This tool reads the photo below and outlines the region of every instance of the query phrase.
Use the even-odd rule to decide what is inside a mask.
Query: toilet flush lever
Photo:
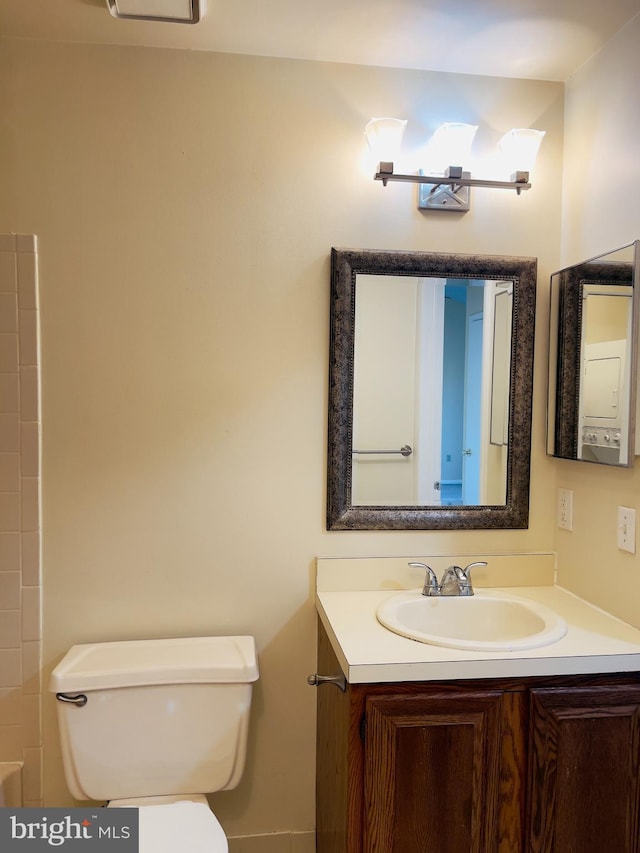
[[[334,684],[344,693],[346,689],[346,679],[343,674],[331,676],[324,676],[317,674],[312,674],[307,677],[307,683],[311,686],[319,686],[323,684]]]
[[[79,707],[84,707],[87,703],[88,699],[86,695],[83,694],[71,695],[63,693],[56,693],[56,699],[59,701],[70,704],[73,704]]]

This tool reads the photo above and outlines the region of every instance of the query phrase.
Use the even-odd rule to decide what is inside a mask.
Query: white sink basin
[[[495,590],[477,591],[470,597],[450,596],[424,597],[419,589],[396,594],[380,604],[376,613],[378,621],[388,629],[405,637],[429,644],[471,651],[517,651],[541,647],[556,642],[566,634],[567,626],[564,620],[548,608],[538,603]]]

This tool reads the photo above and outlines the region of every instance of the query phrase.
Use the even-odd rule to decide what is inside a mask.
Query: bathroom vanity
[[[482,653],[440,648],[400,637],[383,628],[375,618],[376,607],[407,581],[386,569],[363,590],[362,573],[349,591],[346,578],[337,584],[320,576],[317,603],[319,618],[318,674],[345,676],[344,691],[332,683],[318,688],[317,781],[317,850],[321,853],[508,853],[554,851],[561,853],[640,852],[640,632],[550,585],[519,588],[518,593],[545,602],[568,620],[567,636],[550,646],[513,653]]]

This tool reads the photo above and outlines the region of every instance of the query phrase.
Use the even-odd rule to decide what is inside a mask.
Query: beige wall
[[[217,812],[230,835],[314,829],[315,695],[304,679],[315,667],[315,620],[312,600],[314,556],[548,551],[553,543],[553,507],[548,495],[555,464],[544,455],[547,282],[559,259],[563,87],[555,84],[174,51],[4,41],[0,46],[0,153],[7,190],[0,193],[0,230],[22,230],[39,234],[43,381],[44,661],[46,672],[74,642],[123,638],[246,632],[256,635],[261,662],[247,769],[239,789],[212,798]],[[540,286],[537,333],[530,528],[526,531],[329,533],[324,528],[330,246],[521,254],[538,257]],[[373,114],[408,117],[407,146],[415,146],[445,119],[478,122],[487,150],[512,125],[547,129],[532,190],[522,194],[475,190],[468,215],[418,213],[414,187],[397,184],[384,188],[363,169],[363,126]],[[45,797],[50,805],[68,802],[60,764],[52,699],[45,698]]]
[[[566,84],[566,127],[563,214],[563,265],[579,261],[613,249],[640,238],[640,208],[637,201],[640,188],[640,160],[637,152],[640,133],[640,115],[634,106],[640,86],[640,58],[637,47],[640,36],[639,15]],[[616,545],[617,507],[623,505],[640,509],[640,470],[612,470],[602,466],[556,460],[557,486],[573,489],[573,533],[558,529],[555,534],[560,582],[623,619],[640,627],[640,553],[633,555],[618,550]]]

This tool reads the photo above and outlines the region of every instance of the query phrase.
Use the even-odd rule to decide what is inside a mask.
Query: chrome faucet
[[[422,594],[429,597],[436,596],[472,596],[474,592],[471,581],[470,574],[471,569],[477,566],[487,566],[486,561],[476,561],[467,565],[464,569],[456,565],[452,565],[445,570],[441,583],[438,583],[437,577],[433,569],[423,562],[410,562],[408,566],[425,569],[426,573],[426,579],[423,587]]]

